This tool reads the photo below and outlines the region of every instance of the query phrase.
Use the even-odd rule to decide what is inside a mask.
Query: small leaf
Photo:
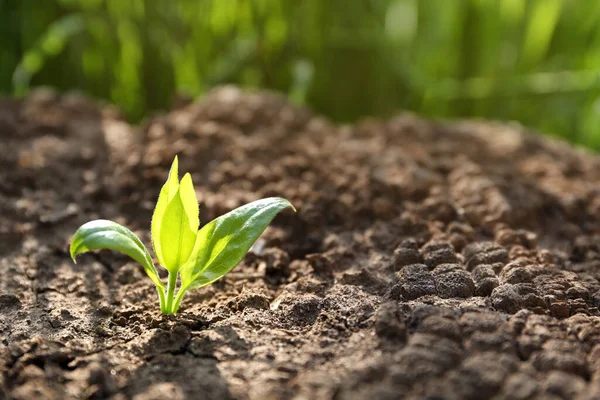
[[[189,260],[181,269],[182,290],[197,288],[211,283],[221,278],[234,268],[242,259],[253,244],[264,231],[277,213],[288,207],[294,208],[287,200],[280,198],[266,198],[245,205],[217,218],[206,225],[198,232],[193,252]]]
[[[127,255],[142,265],[146,273],[157,287],[164,290],[165,286],[160,279],[152,261],[150,254],[139,238],[128,229],[112,221],[106,220],[95,220],[82,225],[76,232],[71,242],[70,249],[70,254],[74,262],[76,262],[75,257],[79,254],[92,250],[108,249],[118,251]]]
[[[184,208],[186,214],[190,223],[190,229],[197,233],[199,226],[199,211],[198,202],[190,174],[186,173],[182,179],[180,183],[180,195]]]
[[[153,215],[151,223],[151,234],[154,251],[160,264],[164,266],[165,262],[163,257],[160,238],[161,237],[160,233],[162,221],[165,211],[169,202],[175,195],[179,187],[178,176],[178,159],[176,155],[171,167],[168,178],[166,182],[161,189]]]
[[[196,236],[196,230],[191,228],[191,224],[182,200],[180,194],[180,189],[168,204],[163,215],[160,227],[160,246],[164,262],[163,266],[171,273],[176,273],[179,269],[188,259],[194,247]]]

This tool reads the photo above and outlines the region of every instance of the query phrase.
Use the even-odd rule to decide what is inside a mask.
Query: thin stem
[[[179,291],[176,297],[174,306],[173,307],[173,313],[176,313],[178,310],[183,297],[187,289],[182,287]]]
[[[173,303],[175,291],[175,289],[177,282],[177,272],[173,273],[169,272],[168,281],[166,305],[166,314],[170,314],[174,313],[173,308]]]
[[[160,288],[157,287],[158,295],[159,295],[160,307],[162,313],[166,313],[166,308],[165,295],[164,291]]]

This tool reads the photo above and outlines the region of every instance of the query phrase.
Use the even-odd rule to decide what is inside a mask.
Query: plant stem
[[[162,313],[166,313],[165,292],[164,294],[164,291],[157,287],[158,295],[159,293],[160,308]]]
[[[177,294],[174,305],[173,306],[173,313],[176,313],[178,310],[183,297],[187,289],[183,287],[182,287]]]
[[[166,305],[166,310],[165,314],[170,314],[174,313],[173,307],[173,303],[175,291],[176,283],[177,285],[177,272],[173,273],[169,272],[168,281]]]

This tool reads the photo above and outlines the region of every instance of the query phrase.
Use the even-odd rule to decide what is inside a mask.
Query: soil
[[[526,132],[521,126],[479,122],[431,122],[405,113],[386,121],[366,120],[353,126],[337,126],[270,93],[246,93],[232,87],[215,89],[199,102],[182,105],[165,115],[153,116],[137,127],[126,123],[113,107],[98,105],[77,94],[59,95],[41,88],[22,100],[3,99],[0,108],[0,398],[23,399],[109,398],[114,399],[541,399],[599,399],[600,390],[600,158],[557,141]],[[178,315],[161,316],[155,289],[138,264],[112,251],[85,254],[73,265],[66,248],[78,225],[96,218],[112,219],[131,228],[149,245],[149,225],[154,203],[175,153],[179,155],[181,171],[191,171],[200,201],[201,220],[205,222],[249,201],[268,196],[286,196],[299,210],[281,212],[236,270],[215,285],[187,293]]]

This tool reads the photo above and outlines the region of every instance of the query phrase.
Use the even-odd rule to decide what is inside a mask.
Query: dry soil
[[[39,89],[23,100],[0,99],[0,398],[25,399],[109,398],[114,399],[507,399],[600,399],[600,158],[513,126],[480,122],[431,122],[405,113],[386,121],[368,120],[353,126],[337,126],[270,93],[245,93],[227,86],[213,91],[200,101],[146,120],[140,127],[127,124],[111,106],[101,106],[75,94],[60,95]],[[249,201],[268,196],[286,196],[299,210],[282,212],[233,273],[212,286],[188,293],[177,316],[161,316],[154,287],[138,264],[114,252],[86,253],[75,266],[66,251],[71,236],[79,225],[94,218],[110,218],[133,229],[150,245],[149,226],[154,203],[175,153],[180,157],[180,170],[193,174],[203,223]]]

